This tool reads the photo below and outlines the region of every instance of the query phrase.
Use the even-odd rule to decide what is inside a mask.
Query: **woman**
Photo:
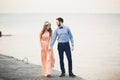
[[[42,69],[42,75],[46,77],[50,77],[51,75],[52,68],[54,67],[54,63],[55,63],[54,57],[53,50],[49,48],[50,44],[50,42],[52,34],[51,23],[47,21],[46,21],[43,26],[43,28],[40,34],[40,38],[41,48],[41,55]]]

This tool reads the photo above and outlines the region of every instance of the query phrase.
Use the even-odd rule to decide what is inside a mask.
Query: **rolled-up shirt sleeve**
[[[70,29],[68,27],[68,32],[69,36],[72,46],[74,46],[74,41],[73,36]]]

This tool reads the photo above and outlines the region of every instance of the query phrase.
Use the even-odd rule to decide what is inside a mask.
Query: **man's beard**
[[[61,26],[60,22],[58,25],[59,26]]]

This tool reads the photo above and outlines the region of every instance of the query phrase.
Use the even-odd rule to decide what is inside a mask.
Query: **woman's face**
[[[48,24],[46,29],[48,30],[52,27],[50,26],[52,25]]]

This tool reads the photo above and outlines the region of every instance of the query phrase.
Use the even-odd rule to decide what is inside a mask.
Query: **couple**
[[[69,43],[69,39],[70,39],[72,46],[72,50],[74,50],[74,43],[72,34],[69,28],[63,25],[64,20],[62,19],[64,18],[59,17],[57,18],[56,19],[56,23],[58,27],[55,31],[53,35],[52,34],[51,23],[46,21],[43,26],[43,28],[40,34],[41,51],[41,55],[42,69],[42,75],[46,77],[50,77],[51,75],[52,68],[54,67],[55,61],[53,51],[53,46],[57,38],[58,42],[58,50],[60,62],[61,73],[62,72],[60,76],[58,77],[64,77],[65,75],[64,59],[64,51],[66,54],[68,62],[69,75],[70,77],[74,77],[77,76],[73,74],[72,69],[72,58],[71,51]]]

